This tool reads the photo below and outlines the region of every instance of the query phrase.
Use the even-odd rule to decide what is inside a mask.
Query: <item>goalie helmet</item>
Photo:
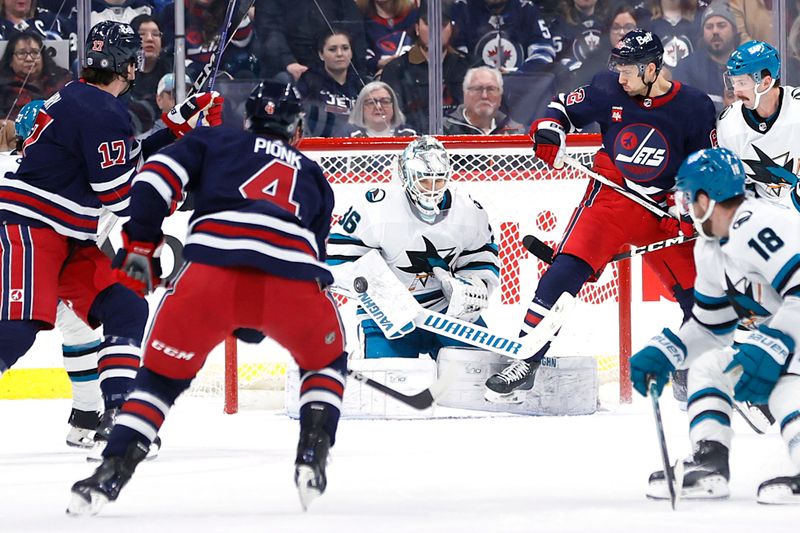
[[[271,134],[288,141],[292,139],[302,122],[302,110],[301,97],[293,85],[270,81],[262,81],[254,88],[245,104],[245,128],[253,132]]]
[[[128,64],[135,63],[137,71],[141,71],[144,64],[144,58],[139,35],[129,24],[107,20],[99,23],[92,27],[87,36],[86,45],[86,66],[95,69],[110,71],[123,76],[127,76]]]
[[[450,159],[442,144],[434,137],[425,135],[411,142],[403,151],[399,159],[399,170],[403,186],[410,201],[417,209],[425,221],[432,222],[440,211],[439,206],[447,192],[451,175]]]

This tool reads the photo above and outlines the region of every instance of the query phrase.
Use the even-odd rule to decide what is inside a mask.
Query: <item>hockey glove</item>
[[[565,132],[563,126],[557,122],[549,119],[543,119],[534,124],[534,132],[533,136],[535,156],[543,161],[553,168],[560,169],[564,166],[563,159],[565,152]]]
[[[662,217],[660,221],[660,226],[662,230],[672,235],[692,236],[696,232],[690,216],[686,215],[681,216],[677,206],[675,205],[674,194],[669,194],[666,199],[668,210],[670,217]]]
[[[634,388],[643,396],[647,397],[648,379],[653,377],[656,381],[656,386],[659,396],[668,381],[670,373],[677,367],[681,365],[686,355],[686,350],[681,340],[666,327],[660,335],[653,337],[645,348],[630,357],[631,379]]]
[[[488,306],[488,289],[484,281],[476,277],[453,276],[445,270],[437,267],[433,272],[442,285],[442,290],[448,301],[447,315],[464,321],[473,322],[477,319],[481,311]]]
[[[123,246],[117,253],[112,262],[112,266],[118,282],[135,292],[142,297],[151,292],[161,281],[161,270],[160,257],[162,242],[156,243],[137,241],[131,241],[127,232],[123,229],[122,235],[123,239]]]
[[[161,118],[177,139],[181,137],[197,126],[202,112],[203,117],[199,124],[207,126],[219,126],[222,122],[222,113],[224,98],[217,91],[197,93],[187,98],[181,103],[173,107],[170,111],[163,114]]]
[[[739,345],[731,363],[726,367],[725,372],[731,372],[737,367],[741,367],[742,374],[734,388],[734,398],[738,401],[748,401],[755,404],[766,404],[773,389],[790,354],[794,349],[794,341],[787,335],[777,330],[761,325],[758,330],[753,332]]]

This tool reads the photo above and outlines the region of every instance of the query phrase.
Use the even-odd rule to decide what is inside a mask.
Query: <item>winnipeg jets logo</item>
[[[614,146],[615,160],[618,167],[627,178],[637,182],[646,182],[656,178],[662,173],[668,160],[669,148],[664,135],[656,129],[644,124],[638,123],[627,126],[620,131],[615,140]]]
[[[440,250],[427,238],[423,236],[422,239],[425,246],[425,251],[418,251],[410,250],[406,252],[409,262],[409,266],[397,266],[401,271],[416,275],[416,278],[423,287],[426,286],[428,278],[432,275],[434,267],[439,267],[449,271],[449,266],[456,255],[454,247],[445,248]]]
[[[505,32],[499,31],[492,31],[484,35],[479,41],[476,48],[479,52],[484,64],[498,68],[505,68],[512,69],[521,67],[521,58],[524,57],[522,48],[514,42],[510,40]]]

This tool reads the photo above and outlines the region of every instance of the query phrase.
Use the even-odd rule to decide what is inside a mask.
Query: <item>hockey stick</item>
[[[681,235],[660,241],[641,246],[634,246],[628,251],[619,253],[613,256],[609,262],[611,263],[642,255],[651,252],[656,251],[695,240],[699,236],[695,235],[690,236]],[[526,235],[522,241],[524,247],[536,257],[548,264],[552,264],[555,252],[553,248],[532,235]]]
[[[581,171],[591,178],[605,185],[648,210],[652,213],[659,217],[675,218],[667,212],[648,201],[641,196],[615,183],[606,177],[594,171],[587,167],[579,161],[567,155],[563,157],[563,162],[567,165]]]
[[[675,510],[682,490],[683,472],[683,463],[679,458],[674,467],[671,466],[667,448],[663,424],[660,410],[659,399],[659,394],[657,390],[657,381],[651,377],[648,381],[648,388],[654,415],[656,430],[659,443],[663,467],[670,497],[672,509]]]
[[[365,384],[417,410],[423,410],[429,408],[447,389],[451,383],[454,377],[453,373],[448,371],[443,377],[435,381],[430,387],[425,389],[419,393],[412,395],[407,395],[374,380],[357,371],[352,370],[348,370],[349,376],[356,380]]]
[[[512,339],[494,333],[482,326],[423,308],[417,304],[418,308],[413,323],[418,327],[446,337],[514,359],[526,359],[532,356],[551,340],[561,327],[575,304],[574,297],[568,293],[563,293],[551,310],[529,335],[521,339]],[[367,279],[360,276],[355,278],[353,285],[356,295],[340,287],[331,287],[335,292],[356,300],[378,326],[385,330],[386,315],[367,292],[369,285]]]

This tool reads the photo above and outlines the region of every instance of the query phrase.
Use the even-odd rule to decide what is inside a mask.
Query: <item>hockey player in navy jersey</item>
[[[793,206],[800,212],[800,185],[797,174],[800,170],[800,148],[796,140],[800,132],[800,89],[780,84],[780,73],[781,61],[778,51],[768,43],[759,41],[749,41],[736,48],[729,58],[724,78],[729,89],[733,91],[737,101],[723,110],[719,117],[717,126],[719,146],[730,148],[744,163],[748,179],[748,187],[759,197]]]
[[[161,303],[145,345],[144,362],[136,377],[134,390],[123,406],[104,452],[104,461],[91,477],[73,484],[69,513],[96,513],[108,500],[115,500],[145,454],[177,397],[188,387],[212,349],[232,333],[244,340],[259,342],[266,334],[288,349],[300,367],[300,437],[297,449],[295,479],[304,508],[327,487],[325,469],[329,449],[335,440],[347,369],[344,334],[336,304],[326,288],[334,280],[325,262],[325,242],[329,232],[334,194],[319,166],[291,146],[301,135],[301,101],[294,87],[264,81],[255,88],[246,104],[246,131],[202,128],[150,158],[134,180],[131,195],[131,220],[124,225],[125,247],[119,252],[124,274],[149,285],[156,283],[153,254],[162,238],[161,224],[185,190],[194,194],[195,206],[184,251],[187,264]]]
[[[655,390],[659,395],[673,368],[689,367],[689,432],[695,453],[683,462],[682,498],[713,499],[729,497],[729,452],[733,434],[731,423],[733,401],[767,404],[778,422],[794,468],[794,474],[771,479],[759,485],[757,498],[760,503],[800,504],[800,396],[800,361],[796,349],[800,334],[800,219],[792,208],[750,197],[745,192],[746,170],[737,156],[724,147],[693,153],[678,170],[676,201],[691,217],[701,237],[693,247],[697,268],[693,316],[677,330],[666,328],[631,358],[631,379],[636,390],[646,396],[650,379],[655,380]],[[650,475],[648,497],[669,499],[663,470]],[[749,331],[745,339],[733,344],[737,323],[747,323]]]
[[[142,57],[139,37],[129,25],[107,21],[95,25],[88,34],[86,63],[80,82],[72,82],[50,98],[37,116],[33,131],[23,144],[24,156],[17,171],[0,178],[0,264],[3,280],[0,291],[0,374],[12,366],[33,345],[37,332],[54,328],[58,300],[65,302],[83,321],[94,327],[103,324],[103,339],[99,347],[99,378],[106,408],[96,436],[100,447],[111,426],[115,414],[129,392],[139,364],[142,337],[148,314],[146,301],[117,281],[109,260],[95,244],[102,207],[118,215],[128,215],[130,181],[139,157],[165,146],[197,124],[200,112],[205,111],[209,122],[220,122],[221,104],[213,94],[197,94],[176,107],[164,118],[169,127],[140,143],[135,142],[127,110],[117,97],[132,86]]]
[[[668,198],[674,186],[675,172],[685,157],[693,151],[711,146],[715,128],[715,109],[708,96],[697,90],[666,79],[661,72],[663,49],[658,37],[650,32],[635,30],[628,33],[611,52],[609,70],[597,74],[588,85],[558,96],[549,106],[544,117],[531,126],[536,156],[555,168],[561,168],[566,134],[595,122],[600,124],[603,144],[594,159],[594,170],[666,211]],[[626,244],[641,246],[678,235],[680,219],[671,217],[659,218],[638,204],[596,181],[591,181],[583,199],[573,214],[552,264],[539,281],[534,298],[525,316],[521,336],[526,335],[541,321],[563,292],[576,295],[585,282],[599,274],[613,255]],[[695,270],[689,243],[646,254],[644,259],[675,297],[687,318],[691,311]],[[520,391],[532,389],[535,372],[549,347],[549,342],[532,358],[515,362],[486,381],[489,401],[522,401]],[[691,225],[684,223],[687,232],[691,232]]]

